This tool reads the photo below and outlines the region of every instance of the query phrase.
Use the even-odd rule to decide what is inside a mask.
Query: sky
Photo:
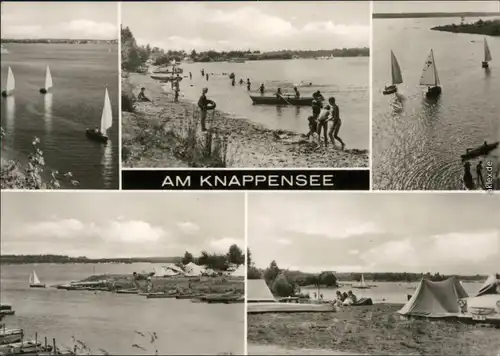
[[[378,0],[373,2],[373,13],[400,13],[423,12],[500,12],[500,1],[380,1]]]
[[[59,254],[73,257],[84,256],[91,258],[126,257],[170,257],[183,256],[186,249],[196,256],[202,251],[226,253],[230,245],[235,243],[244,250],[244,195],[240,193],[179,193],[153,192],[149,193],[125,192],[2,192],[1,206],[2,216],[0,245],[2,254]]]
[[[279,267],[314,273],[323,271],[346,272],[401,272],[455,274],[470,275],[500,272],[500,195],[471,194],[363,193],[342,193],[262,194],[253,193],[248,196],[248,245],[257,268],[265,268],[275,259]]]
[[[6,2],[2,2],[2,38],[15,39],[35,39],[39,38],[62,39],[91,39],[110,40],[118,38],[118,2]]]
[[[257,50],[266,51],[286,49],[328,49],[350,47],[369,47],[370,19],[371,15],[369,2],[348,1],[344,2],[313,2],[308,1],[294,2],[228,2],[160,2],[152,3],[126,2],[122,3],[122,25],[129,27],[140,45],[148,44],[165,49],[190,51],[194,49],[198,51],[211,50]]]

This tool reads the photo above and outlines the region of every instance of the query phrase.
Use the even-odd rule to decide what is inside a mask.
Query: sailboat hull
[[[441,87],[437,86],[435,87],[430,87],[426,93],[426,97],[429,98],[434,98],[438,97],[441,93],[442,91]]]
[[[482,62],[482,68],[489,68],[489,66],[488,62]]]
[[[30,288],[46,288],[46,285],[44,284],[30,284]]]
[[[478,157],[487,155],[488,154],[499,146],[500,142],[495,142],[490,144],[489,144],[478,147],[474,149],[468,150],[465,154],[461,155],[462,160],[466,160],[473,159]]]
[[[91,129],[86,129],[86,136],[91,140],[105,144],[108,142],[108,137],[104,135],[100,132],[95,132],[95,130]]]
[[[12,94],[6,91],[2,91],[1,95],[3,96],[1,97],[7,97],[11,95]]]
[[[396,93],[397,93],[397,87],[395,85],[391,85],[384,88],[383,95],[390,95]]]
[[[44,88],[42,88],[38,91],[42,94],[47,94],[48,92],[48,90]]]

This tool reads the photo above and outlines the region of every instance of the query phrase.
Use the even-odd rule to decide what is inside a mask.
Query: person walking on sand
[[[206,96],[208,92],[208,88],[203,88],[202,93],[202,94],[199,99],[198,104],[199,109],[200,107],[201,114],[200,119],[201,129],[202,131],[206,131],[206,120],[208,108],[208,104],[209,102]]]
[[[329,104],[330,104],[332,108],[331,115],[331,119],[332,123],[330,127],[328,135],[333,145],[335,146],[335,139],[340,142],[341,146],[341,150],[344,150],[345,146],[345,144],[342,139],[338,136],[339,131],[341,127],[342,123],[340,118],[339,109],[338,105],[337,105],[334,97],[330,97],[329,100]]]
[[[476,165],[477,185],[483,188],[484,189],[485,187],[483,173],[482,174],[483,170],[482,161],[478,161],[480,162]]]

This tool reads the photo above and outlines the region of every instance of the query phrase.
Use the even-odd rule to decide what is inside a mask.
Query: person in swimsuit
[[[328,123],[331,113],[331,107],[327,104],[324,109],[322,109],[317,119],[317,126],[318,142],[318,146],[322,145],[321,144],[321,133],[323,130],[325,146],[326,148],[328,145],[328,138],[327,133],[328,127]]]
[[[294,86],[295,98],[298,99],[300,98],[300,93],[297,87],[298,86]]]
[[[202,93],[202,94],[199,99],[198,104],[199,109],[200,107],[201,114],[200,119],[201,129],[202,131],[206,131],[206,119],[208,108],[208,104],[209,102],[206,96],[207,92],[208,92],[208,88],[203,88]]]
[[[483,188],[483,190],[485,186],[483,174],[483,170],[482,161],[480,161],[476,166],[477,184],[479,186]]]
[[[328,135],[333,145],[335,146],[335,139],[341,143],[341,147],[342,151],[345,147],[345,143],[342,140],[338,135],[340,129],[342,124],[340,117],[339,110],[339,108],[335,101],[335,97],[330,97],[329,99],[329,103],[332,107],[332,112],[331,119],[332,123],[330,127]]]

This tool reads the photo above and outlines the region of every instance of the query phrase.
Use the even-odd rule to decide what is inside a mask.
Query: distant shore
[[[500,36],[500,20],[496,20],[486,21],[480,20],[474,23],[462,24],[453,24],[438,26],[431,28],[432,30],[456,33],[475,34],[494,36]]]
[[[438,18],[461,17],[481,17],[500,16],[500,12],[434,12],[432,13],[373,13],[372,16],[373,19],[385,19],[408,18]]]
[[[495,355],[500,346],[497,329],[442,321],[418,320],[403,320],[395,313],[403,306],[399,304],[377,304],[372,306],[354,307],[345,307],[334,313],[299,313],[253,314],[247,315],[248,333],[247,338],[249,345],[266,345],[281,349],[289,349],[292,355],[294,349],[316,349],[329,350],[332,354],[344,352],[359,354],[409,354],[430,355],[434,354],[459,355]],[[459,334],[461,342],[456,342]],[[251,347],[248,354],[252,354]]]
[[[106,40],[82,39],[2,39],[0,43],[5,44],[14,43],[19,44],[118,44],[118,39]]]
[[[201,153],[191,154],[186,147],[192,145],[184,139],[187,131],[196,136],[196,141],[207,141],[200,132],[193,133],[192,126],[196,129],[197,108],[193,103],[181,97],[179,102],[173,102],[173,95],[166,92],[158,82],[150,78],[148,74],[131,73],[122,81],[122,95],[135,96],[141,87],[145,87],[152,103],[137,102],[135,112],[123,112],[122,126],[123,166],[129,167],[215,167],[211,160],[201,160],[197,158]],[[342,151],[331,146],[327,149],[317,147],[316,143],[305,140],[300,133],[282,130],[272,130],[246,119],[236,119],[225,113],[216,110],[207,116],[207,121],[219,139],[227,143],[227,151],[222,160],[218,160],[216,164],[223,167],[260,168],[266,167],[273,168],[344,167],[368,167],[369,158],[367,150],[349,149]]]

